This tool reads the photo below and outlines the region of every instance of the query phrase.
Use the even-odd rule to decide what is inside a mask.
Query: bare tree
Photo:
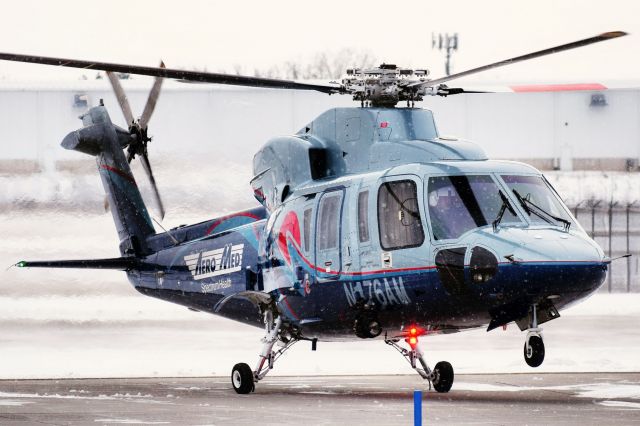
[[[351,67],[369,68],[374,67],[377,63],[376,59],[370,51],[364,50],[358,50],[350,48],[344,48],[337,51],[329,51],[319,52],[314,55],[311,61],[306,64],[300,61],[287,61],[280,65],[275,65],[267,69],[254,69],[254,76],[260,77],[289,79],[293,80],[302,79],[339,79],[346,70]],[[238,68],[234,71],[238,74]]]

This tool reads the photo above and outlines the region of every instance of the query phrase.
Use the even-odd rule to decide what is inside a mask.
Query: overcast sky
[[[72,0],[41,1],[22,0],[3,3],[0,15],[0,51],[154,65],[162,58],[168,66],[232,71],[237,64],[250,72],[255,68],[265,68],[290,60],[307,61],[315,52],[337,50],[345,47],[368,50],[381,60],[405,66],[430,68],[434,77],[444,73],[442,54],[431,50],[431,32],[457,31],[460,35],[460,51],[455,54],[454,72],[489,62],[613,30],[626,30],[631,36],[486,73],[481,77],[487,81],[576,81],[637,80],[640,75],[638,44],[640,33],[640,1],[570,1],[548,0],[526,1],[502,0],[478,1],[395,1],[324,0],[311,3],[298,0],[270,1],[151,1],[115,0],[106,1]],[[51,67],[0,62],[0,78],[9,80],[56,79],[76,79],[79,71],[59,71]]]

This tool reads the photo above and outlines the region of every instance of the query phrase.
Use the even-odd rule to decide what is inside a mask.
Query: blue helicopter
[[[95,157],[120,240],[119,258],[105,259],[17,262],[18,267],[121,269],[140,293],[265,329],[262,348],[255,368],[240,362],[233,367],[231,381],[236,393],[251,393],[283,353],[299,341],[330,341],[378,339],[394,347],[437,392],[449,392],[455,379],[452,365],[444,360],[429,368],[419,342],[421,336],[486,327],[488,331],[515,322],[526,335],[523,358],[532,368],[541,365],[546,354],[540,324],[558,318],[560,310],[594,293],[604,282],[610,260],[583,229],[539,170],[523,163],[489,160],[479,145],[439,135],[431,112],[413,105],[428,95],[446,96],[471,92],[446,86],[445,82],[481,71],[623,36],[625,32],[611,32],[432,80],[427,70],[409,70],[386,64],[374,69],[349,69],[341,83],[318,84],[153,67],[148,67],[1,53],[0,59],[107,71],[129,128],[114,126],[102,102],[82,116],[83,127],[66,135],[61,146]],[[224,84],[317,91],[332,94],[351,94],[361,107],[330,109],[294,134],[269,140],[254,157],[251,186],[259,207],[157,234],[128,163],[138,155],[154,189],[155,201],[163,216],[164,210],[148,157],[148,123],[159,95],[163,78]],[[157,77],[141,118],[136,121],[116,76],[117,71]]]

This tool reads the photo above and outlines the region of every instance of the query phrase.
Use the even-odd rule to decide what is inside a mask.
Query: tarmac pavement
[[[413,390],[423,390],[423,424],[523,425],[584,424],[640,424],[640,373],[603,373],[559,374],[520,374],[458,375],[450,392],[444,395],[428,390],[428,385],[416,375],[267,377],[257,385],[255,394],[238,395],[232,390],[229,377],[193,378],[88,379],[43,380],[0,380],[0,425],[44,424],[55,425],[175,424],[180,425],[260,424],[265,425],[309,425],[324,424],[413,425]]]

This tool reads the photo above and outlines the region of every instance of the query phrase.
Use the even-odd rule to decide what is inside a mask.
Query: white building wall
[[[472,140],[482,145],[491,158],[529,159],[560,158],[566,153],[576,159],[599,158],[640,158],[640,90],[609,90],[604,92],[608,106],[590,106],[592,92],[518,93],[473,94],[443,99],[428,99],[425,103],[431,107],[436,115],[440,131]]]
[[[470,94],[441,98],[428,98],[421,106],[434,110],[440,133],[475,141],[484,147],[490,157],[495,158],[552,160],[570,169],[577,159],[635,159],[640,158],[640,90],[610,90],[604,92],[608,105],[599,107],[590,106],[592,92],[519,93]],[[248,162],[261,144],[271,137],[294,132],[325,110],[337,106],[358,106],[346,96],[329,96],[318,93],[184,84],[168,81],[149,127],[153,136],[152,156],[209,156],[241,163]],[[44,168],[59,160],[77,160],[77,154],[59,148],[59,143],[68,132],[82,126],[77,118],[85,109],[73,106],[74,94],[87,93],[92,106],[104,99],[115,124],[126,126],[107,81],[81,81],[65,87],[0,87],[0,159],[4,168],[11,159],[35,160]],[[140,114],[146,101],[148,82],[135,80],[123,82],[134,112]]]

